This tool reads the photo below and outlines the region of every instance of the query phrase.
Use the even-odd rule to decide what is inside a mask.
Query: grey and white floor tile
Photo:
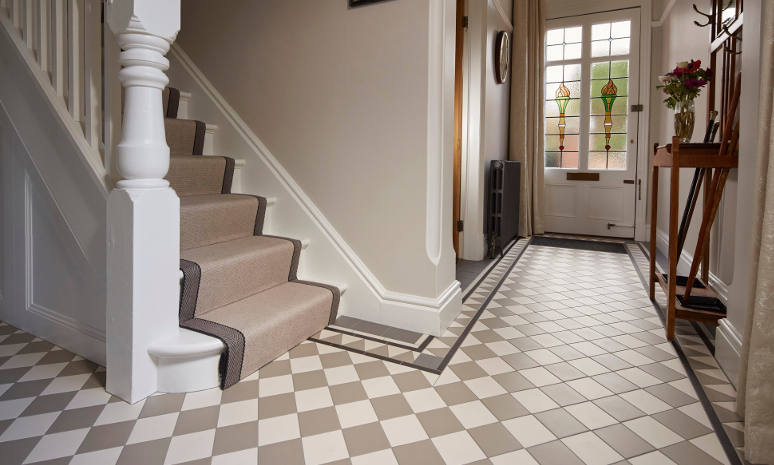
[[[380,337],[352,336],[333,329],[301,344],[227,391],[215,389],[185,394],[159,394],[131,406],[104,392],[105,369],[8,325],[0,323],[0,455],[3,464],[321,464],[326,463],[383,464],[483,463],[502,464],[738,464],[738,457],[728,457],[675,346],[665,340],[659,313],[649,300],[631,255],[529,245],[524,239],[513,246],[465,301],[463,312],[443,335],[432,339],[372,328]],[[682,351],[697,361],[698,380],[719,387],[722,380],[696,337],[680,335]],[[733,412],[730,389],[713,386],[712,402]],[[727,416],[723,427],[738,428],[739,418]]]

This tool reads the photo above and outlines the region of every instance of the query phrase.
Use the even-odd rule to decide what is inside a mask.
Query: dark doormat
[[[625,254],[627,253],[623,243],[585,240],[569,239],[545,236],[533,236],[530,245],[544,246],[561,248],[587,250],[594,251]]]

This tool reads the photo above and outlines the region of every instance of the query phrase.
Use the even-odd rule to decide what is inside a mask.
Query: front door
[[[544,155],[545,159],[545,230],[550,232],[634,238],[638,114],[631,106],[639,103],[639,87],[638,82],[640,9],[635,8],[546,21],[544,78],[545,84]]]

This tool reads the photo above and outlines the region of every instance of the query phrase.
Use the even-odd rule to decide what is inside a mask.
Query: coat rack
[[[711,228],[717,214],[726,180],[731,169],[738,166],[737,148],[739,128],[736,116],[741,90],[741,73],[736,78],[733,94],[723,119],[724,123],[721,143],[681,144],[676,136],[670,144],[654,148],[651,201],[650,270],[650,298],[655,301],[655,282],[659,284],[667,295],[666,335],[669,340],[674,339],[676,318],[715,324],[726,316],[725,307],[720,301],[717,294],[709,287],[707,278],[708,270],[707,253]],[[691,266],[688,276],[677,276],[677,267],[680,254],[679,250],[678,221],[680,168],[700,168],[705,174],[703,215]],[[671,168],[670,183],[670,198],[668,271],[664,274],[656,273],[656,244],[659,171],[661,167]],[[699,265],[703,263],[704,280],[697,277]]]

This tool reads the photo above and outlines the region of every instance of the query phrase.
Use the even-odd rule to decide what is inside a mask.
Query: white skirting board
[[[368,320],[409,330],[439,335],[461,310],[461,291],[459,282],[453,281],[435,297],[412,295],[388,290],[361,260],[274,156],[178,45],[173,45],[168,55],[170,84],[191,95],[186,102],[187,117],[204,121],[218,128],[212,152],[245,161],[239,172],[239,182],[235,184],[235,192],[246,193],[276,198],[276,204],[267,211],[265,233],[310,239],[309,245],[303,252],[300,277],[304,279],[347,286],[346,295],[342,297],[339,314]]]
[[[726,319],[721,319],[716,332],[715,343],[715,358],[733,385],[736,386],[738,382],[739,368],[741,360],[740,356],[742,348],[742,334]]]

